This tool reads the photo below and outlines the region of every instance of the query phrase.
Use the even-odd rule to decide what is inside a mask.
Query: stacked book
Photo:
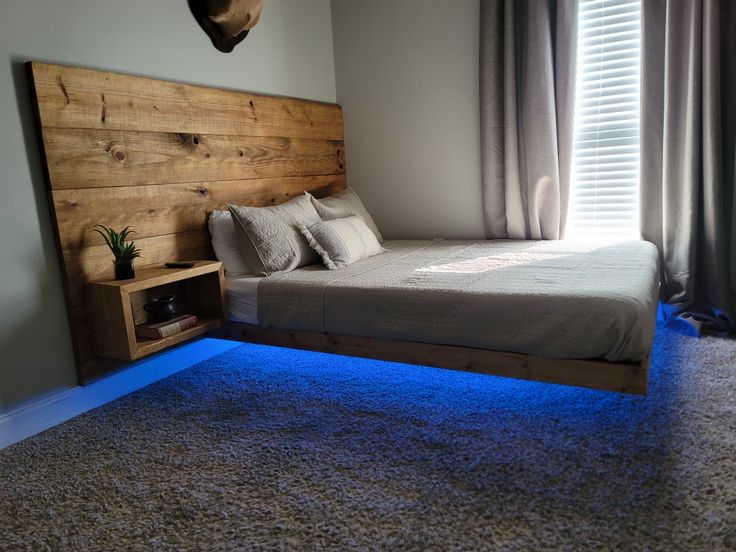
[[[197,319],[196,315],[182,315],[165,322],[140,324],[135,327],[136,336],[140,338],[155,339],[166,337],[179,333],[187,329],[197,326]]]

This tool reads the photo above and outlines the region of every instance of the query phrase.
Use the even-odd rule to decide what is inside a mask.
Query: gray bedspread
[[[397,340],[472,347],[558,358],[602,358],[613,361],[640,360],[648,354],[654,329],[658,291],[658,256],[656,248],[648,242],[634,241],[605,245],[594,245],[555,241],[434,241],[393,241],[383,244],[390,251],[333,272],[317,264],[263,278],[258,287],[258,319],[261,326],[292,330],[325,332]]]

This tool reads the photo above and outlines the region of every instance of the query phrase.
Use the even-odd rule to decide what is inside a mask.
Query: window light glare
[[[577,27],[578,34],[572,172],[567,231],[568,239],[587,241],[607,241],[639,238],[639,181],[640,147],[639,139],[640,101],[641,0],[580,0]]]

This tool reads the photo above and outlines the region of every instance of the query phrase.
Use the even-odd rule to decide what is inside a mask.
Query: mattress
[[[316,264],[263,278],[258,286],[257,319],[261,326],[298,331],[312,331],[406,341],[463,346],[557,358],[602,359],[613,361],[641,361],[649,352],[654,328],[658,295],[658,252],[651,243],[639,241],[594,245],[562,241],[452,241],[386,241],[387,252],[333,272]]]
[[[257,290],[259,282],[264,279],[261,277],[247,276],[249,277],[225,277],[225,289],[229,320],[243,323],[258,324],[257,311]]]

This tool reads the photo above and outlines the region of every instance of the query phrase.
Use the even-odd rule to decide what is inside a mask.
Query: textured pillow
[[[321,199],[317,199],[307,192],[304,192],[310,199],[322,219],[327,221],[356,215],[361,217],[373,232],[381,244],[384,240],[374,221],[366,209],[358,196],[350,187],[336,195]]]
[[[254,272],[247,264],[240,248],[239,241],[234,228],[231,215],[229,211],[212,210],[208,220],[208,225],[212,240],[212,244],[216,257],[219,261],[223,262],[226,275],[238,277],[245,276],[255,276]]]
[[[372,231],[361,217],[355,215],[344,218],[317,222],[310,225],[300,224],[299,228],[311,247],[321,256],[326,268],[335,269],[349,265],[355,262],[381,253],[385,251],[380,244]]]
[[[319,258],[309,246],[297,228],[298,224],[310,224],[320,221],[320,217],[309,199],[301,196],[280,205],[268,207],[252,207],[228,205],[241,249],[246,262],[253,270],[255,274],[261,276],[283,271],[289,271],[302,266],[318,262]]]

